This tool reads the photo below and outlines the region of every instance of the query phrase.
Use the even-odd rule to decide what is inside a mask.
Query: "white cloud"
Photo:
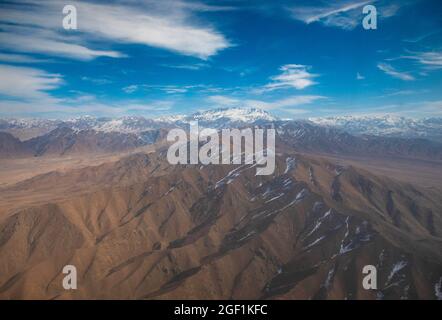
[[[437,29],[439,30],[434,30],[430,32],[428,32],[416,37],[404,39],[402,41],[410,43],[418,43],[428,38],[438,34],[442,31],[442,29]]]
[[[411,75],[405,72],[401,72],[394,69],[391,65],[384,63],[379,63],[377,66],[378,68],[387,74],[395,78],[406,81],[411,81],[416,79]]]
[[[131,85],[127,86],[122,89],[125,93],[130,94],[134,93],[135,92],[139,89],[139,86],[137,85]]]
[[[319,22],[327,26],[332,26],[339,27],[343,29],[354,29],[358,24],[357,18],[362,14],[362,10],[355,10],[371,2],[372,1],[365,1],[361,2],[356,2],[350,3],[348,2],[344,4],[338,2],[324,7],[296,7],[291,9],[292,16],[296,19],[302,21],[307,24]]]
[[[30,115],[35,114],[58,118],[62,118],[83,115],[107,116],[116,117],[133,114],[147,116],[147,117],[157,115],[169,110],[174,106],[175,102],[170,100],[153,100],[149,101],[135,100],[123,100],[103,102],[98,100],[96,96],[90,94],[79,92],[78,95],[61,99],[55,99],[49,96],[30,97],[33,99],[24,101],[14,100],[0,100],[0,116],[12,117],[19,116],[23,116],[27,117]]]
[[[27,6],[4,5],[0,10],[0,24],[9,25],[8,30],[0,34],[0,43],[2,47],[18,51],[36,52],[81,59],[90,59],[100,56],[106,56],[115,58],[125,56],[118,52],[107,50],[90,49],[89,46],[103,45],[102,42],[112,42],[147,45],[205,59],[230,46],[230,44],[223,35],[211,27],[197,22],[192,10],[201,11],[208,11],[210,7],[186,6],[172,6],[181,2],[167,2],[167,11],[158,12],[158,6],[151,1],[143,3],[125,2],[125,6],[113,3],[100,4],[83,1],[79,2],[73,1],[69,2],[77,8],[78,30],[74,31],[65,31],[61,28],[63,3],[58,1],[44,0],[30,0],[22,2]],[[25,34],[21,33],[19,29],[10,25],[28,26],[32,31]]]
[[[431,91],[427,89],[424,89],[420,90],[401,90],[391,91],[377,97],[380,97],[378,98],[389,97],[400,96],[415,95],[419,94],[420,95],[430,92]]]
[[[350,3],[342,5],[338,2],[333,5],[325,7],[301,7],[292,9],[294,15],[299,15],[299,18],[308,24],[314,22],[320,21],[320,20],[337,14],[344,13],[363,6],[369,3],[371,1],[364,1],[362,2]]]
[[[43,70],[35,68],[0,64],[0,95],[5,97],[0,102],[0,115],[9,117],[11,116],[35,114],[54,114],[56,117],[69,115],[90,114],[98,115],[119,116],[135,113],[144,114],[148,116],[152,113],[165,111],[170,109],[174,102],[169,100],[153,101],[128,100],[112,101],[104,103],[99,101],[96,96],[88,93],[71,91],[74,95],[65,96],[64,98],[58,98],[50,92],[64,84],[62,75],[49,73]]]
[[[33,104],[17,101],[0,101],[0,115],[8,117],[15,116],[28,116],[31,114],[50,115],[50,117],[63,118],[82,115],[89,115],[117,117],[134,114],[148,116],[157,115],[172,108],[174,102],[164,101],[139,102],[127,101],[122,101],[114,103],[102,103],[91,99],[79,97],[78,101],[37,101]],[[82,104],[79,106],[79,101]]]
[[[162,66],[164,67],[178,69],[195,70],[199,70],[201,69],[210,67],[210,65],[206,63],[195,63],[193,64],[189,64],[175,65],[163,64]]]
[[[160,85],[138,84],[134,84],[121,88],[125,93],[130,94],[140,90],[159,90],[169,94],[184,93],[193,90],[198,90],[201,92],[209,92],[213,89],[216,89],[203,84],[189,85]]]
[[[424,65],[427,69],[434,70],[442,68],[442,51],[432,51],[428,52],[411,52],[411,54],[410,55],[402,56],[399,58],[412,59],[417,61],[421,64]]]
[[[271,91],[281,89],[294,88],[300,90],[316,84],[313,80],[317,75],[309,72],[310,67],[308,66],[296,64],[288,64],[280,67],[281,74],[271,77],[272,82],[264,86],[261,90],[264,91]]]
[[[380,18],[388,18],[394,16],[397,12],[399,8],[399,5],[395,3],[388,3],[385,1],[372,0],[366,1],[352,1],[346,0],[344,1],[334,1],[327,5],[321,6],[298,6],[290,9],[293,18],[308,24],[315,23],[320,23],[326,26],[337,27],[346,30],[351,30],[362,24],[362,7],[371,3],[376,3],[377,12]]]
[[[0,61],[2,61],[12,63],[36,63],[47,62],[50,60],[38,59],[30,56],[18,54],[2,53],[0,53]]]
[[[95,50],[87,48],[86,46],[78,43],[79,39],[76,37],[63,37],[54,32],[47,30],[36,29],[27,27],[8,26],[4,32],[0,32],[0,46],[12,50],[20,52],[45,54],[53,56],[58,56],[83,60],[90,60],[94,58],[102,56],[114,58],[118,58],[125,57],[125,55],[116,51],[106,50]]]
[[[50,74],[42,70],[31,68],[6,65],[0,65],[0,94],[10,97],[22,99],[22,98],[29,99],[49,99],[50,97],[47,92],[47,91],[58,88],[62,83],[62,77],[57,74]]]
[[[98,78],[83,76],[81,79],[84,81],[94,83],[92,84],[99,85],[104,85],[112,83],[112,81],[108,79],[104,78]]]
[[[356,78],[358,80],[363,80],[366,78],[358,72],[357,71]]]

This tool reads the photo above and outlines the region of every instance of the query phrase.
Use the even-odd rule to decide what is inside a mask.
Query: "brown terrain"
[[[370,159],[302,152],[290,144],[279,145],[276,172],[270,176],[257,176],[254,165],[169,165],[165,157],[165,150],[160,143],[122,153],[86,155],[78,153],[60,156],[59,152],[48,152],[45,156],[23,155],[21,159],[0,158],[0,299],[313,299],[441,299],[442,275],[442,195],[440,162],[405,161],[397,162],[381,157]],[[362,267],[371,264],[378,268],[378,290],[363,290],[362,285]],[[67,291],[62,288],[62,268],[70,263],[78,269],[78,289]],[[18,146],[13,143],[8,145],[9,151]]]

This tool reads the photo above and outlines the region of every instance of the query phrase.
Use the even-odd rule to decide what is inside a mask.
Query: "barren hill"
[[[253,165],[209,166],[188,165],[169,166],[161,153],[139,154],[99,166],[73,170],[60,175],[53,173],[37,176],[0,191],[7,199],[0,202],[0,298],[76,299],[91,298],[168,299],[175,298],[289,299],[294,298],[313,299],[438,298],[442,276],[442,201],[440,190],[423,188],[377,176],[353,166],[344,167],[316,156],[301,155],[295,152],[285,152],[277,156],[277,170],[273,176],[255,176]],[[61,285],[63,265],[76,265],[79,275],[78,291],[64,291]],[[378,266],[379,290],[367,291],[362,288],[362,267],[368,264]],[[13,201],[27,196],[29,201]]]

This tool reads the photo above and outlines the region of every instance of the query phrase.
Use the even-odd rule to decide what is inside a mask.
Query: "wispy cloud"
[[[0,101],[0,116],[4,116],[8,117],[15,116],[27,116],[35,114],[59,118],[67,118],[82,115],[89,115],[117,117],[127,115],[141,115],[149,117],[157,116],[170,109],[174,106],[174,102],[165,100],[144,102],[138,101],[130,101],[130,100],[107,103],[96,101],[93,97],[85,96],[73,100],[69,99],[56,101],[49,101],[39,100],[32,104],[19,101]]]
[[[61,98],[54,95],[53,91],[60,88],[65,83],[62,75],[50,73],[41,69],[28,67],[0,64],[0,95],[2,98],[0,101],[0,116],[20,116],[33,114],[46,115],[54,115],[57,117],[62,117],[72,115],[91,114],[98,115],[118,116],[130,114],[142,114],[149,116],[153,113],[161,112],[169,110],[173,105],[173,101],[166,99],[162,99],[159,101],[142,101],[130,99],[125,99],[113,101],[99,101],[95,95],[89,93],[72,91],[73,94],[65,95]],[[100,79],[90,78],[85,81],[94,81]]]
[[[418,95],[422,95],[427,93],[431,91],[427,89],[423,89],[421,90],[397,90],[388,92],[382,95],[377,96],[377,98],[394,97],[401,96]]]
[[[294,88],[299,90],[304,89],[317,83],[313,79],[319,75],[309,73],[310,66],[301,65],[297,64],[288,64],[280,67],[281,74],[271,77],[272,82],[264,86],[260,91],[271,91],[281,89]]]
[[[31,63],[36,63],[49,62],[50,60],[41,59],[33,57],[27,55],[17,54],[4,53],[0,53],[0,61],[1,61],[9,63],[17,63],[21,64],[26,63],[26,64]]]
[[[104,85],[112,83],[113,82],[109,79],[105,78],[97,78],[93,77],[83,76],[81,79],[81,80],[92,83],[96,85]]]
[[[116,51],[108,50],[99,50],[91,49],[82,44],[78,37],[64,36],[50,30],[45,30],[37,28],[22,26],[1,26],[4,31],[0,32],[0,47],[19,52],[44,54],[52,56],[60,56],[66,58],[70,58],[82,60],[90,60],[101,56],[105,57],[118,58],[125,57],[125,55]],[[4,21],[3,16],[0,14],[0,21]]]
[[[354,29],[359,25],[361,25],[363,15],[362,12],[362,7],[368,4],[375,3],[380,17],[385,18],[391,17],[395,15],[399,8],[399,5],[395,3],[387,3],[384,1],[371,0],[369,1],[335,1],[330,4],[319,6],[298,6],[289,9],[294,19],[301,21],[307,24],[315,23],[319,23],[329,27],[337,27],[346,30],[350,30]]]
[[[405,81],[411,81],[416,79],[411,75],[405,72],[402,72],[398,71],[391,66],[391,65],[384,63],[378,63],[377,67],[382,71],[387,74],[395,78]]]
[[[363,80],[366,78],[358,72],[357,71],[356,78],[358,80]]]
[[[0,94],[11,98],[24,99],[50,99],[50,95],[46,92],[58,88],[63,82],[62,77],[57,74],[51,74],[39,69],[6,65],[0,65]]]
[[[122,88],[123,91],[128,94],[131,94],[141,90],[145,91],[150,90],[159,90],[166,93],[170,94],[185,93],[191,90],[197,90],[201,92],[211,92],[213,88],[209,86],[203,84],[189,85],[160,85],[138,84],[133,84]]]
[[[180,64],[176,65],[166,64],[160,65],[167,68],[181,69],[190,70],[199,70],[201,69],[210,67],[210,65],[206,63],[196,63],[192,64]]]
[[[442,51],[432,51],[428,52],[411,52],[407,55],[404,55],[399,58],[416,60],[419,63],[423,65],[426,69],[431,70],[441,69],[442,67]]]
[[[442,29],[437,29],[439,30],[434,30],[421,35],[416,37],[412,37],[404,39],[402,41],[410,43],[418,43],[429,38],[438,34],[442,31]]]
[[[147,1],[143,3],[124,2],[125,6],[114,3],[101,4],[82,1],[70,1],[78,9],[78,31],[65,32],[61,27],[63,2],[48,0],[23,0],[19,6],[5,4],[0,7],[0,22],[4,31],[0,33],[0,43],[2,47],[22,52],[36,52],[79,59],[89,60],[101,56],[116,58],[126,56],[113,50],[90,48],[99,46],[106,47],[109,43],[119,43],[138,44],[161,48],[186,55],[195,56],[202,59],[206,59],[231,45],[223,35],[212,27],[196,23],[194,11],[209,11],[211,7],[207,5],[195,6],[184,5],[179,1],[169,1],[160,12],[154,1]],[[31,32],[23,32],[25,28]]]
[[[139,85],[130,85],[128,86],[122,88],[122,89],[125,93],[130,94],[134,93],[135,92],[139,89]]]

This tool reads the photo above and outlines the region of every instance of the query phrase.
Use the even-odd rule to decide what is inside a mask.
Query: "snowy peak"
[[[283,121],[264,110],[257,108],[234,107],[230,108],[215,109],[199,112],[189,115],[173,115],[152,119],[139,116],[128,116],[115,118],[84,116],[67,120],[21,119],[0,119],[0,130],[20,135],[23,130],[23,137],[31,137],[46,133],[58,127],[68,127],[75,131],[92,130],[99,132],[114,132],[130,134],[141,134],[148,131],[168,128],[185,126],[192,121],[199,121],[200,126],[219,129],[226,128],[237,128],[249,125],[261,125],[273,122],[295,123],[300,122],[291,120]],[[317,118],[309,118],[305,123],[322,127],[339,129],[355,136],[370,135],[388,137],[417,138],[424,138],[440,142],[442,138],[442,118],[431,118],[415,119],[388,115],[386,116],[344,116]]]
[[[382,116],[347,116],[325,117],[309,118],[309,120],[317,124],[323,125],[334,126],[342,126],[351,123],[363,123],[372,125],[375,124],[382,126],[389,127],[396,127],[401,125],[415,123],[420,120],[416,120],[392,115],[384,115]]]
[[[75,131],[92,130],[99,132],[112,132],[138,134],[147,131],[172,126],[180,126],[189,122],[198,120],[202,126],[218,128],[248,124],[253,124],[278,120],[278,119],[267,112],[263,110],[255,108],[237,108],[218,109],[199,112],[189,115],[173,115],[152,119],[139,116],[127,116],[118,118],[100,117],[96,117],[87,115],[65,120],[24,119],[0,119],[0,130],[39,128],[48,128],[44,133],[59,127],[67,127]]]
[[[354,135],[365,135],[388,136],[410,138],[426,138],[439,141],[442,137],[442,118],[433,118],[413,119],[404,117],[389,115],[383,116],[344,116],[317,118],[309,118],[309,121],[317,125],[342,129]]]
[[[97,118],[89,116],[85,116],[76,118],[65,121],[63,125],[67,126],[75,130],[93,130],[99,132],[107,132],[130,133],[138,133],[149,130],[153,129],[155,126],[155,121],[139,116],[127,116],[119,118],[107,118],[103,117]]]
[[[23,119],[18,118],[18,119],[11,118],[9,119],[0,119],[0,130],[3,129],[8,129],[12,128],[21,129],[40,128],[47,127],[54,127],[61,123],[63,121],[59,120],[44,119],[34,118],[26,118],[28,119],[22,118]]]
[[[245,108],[237,107],[235,108],[225,108],[205,111],[196,113],[189,117],[194,120],[203,121],[218,121],[223,119],[228,121],[235,122],[253,123],[259,121],[274,121],[278,120],[278,119],[266,111],[256,108]]]
[[[217,128],[221,122],[227,126],[233,123],[254,123],[262,121],[275,121],[279,119],[269,113],[261,109],[255,108],[245,108],[238,107],[234,108],[224,108],[198,112],[191,115],[176,115],[164,116],[152,119],[145,118],[140,116],[127,116],[119,118],[97,118],[89,116],[85,116],[65,121],[67,125],[75,129],[82,129],[89,128],[97,131],[134,133],[151,129],[166,124],[172,125],[177,124],[187,123],[191,121],[200,121],[207,125],[211,123]]]

